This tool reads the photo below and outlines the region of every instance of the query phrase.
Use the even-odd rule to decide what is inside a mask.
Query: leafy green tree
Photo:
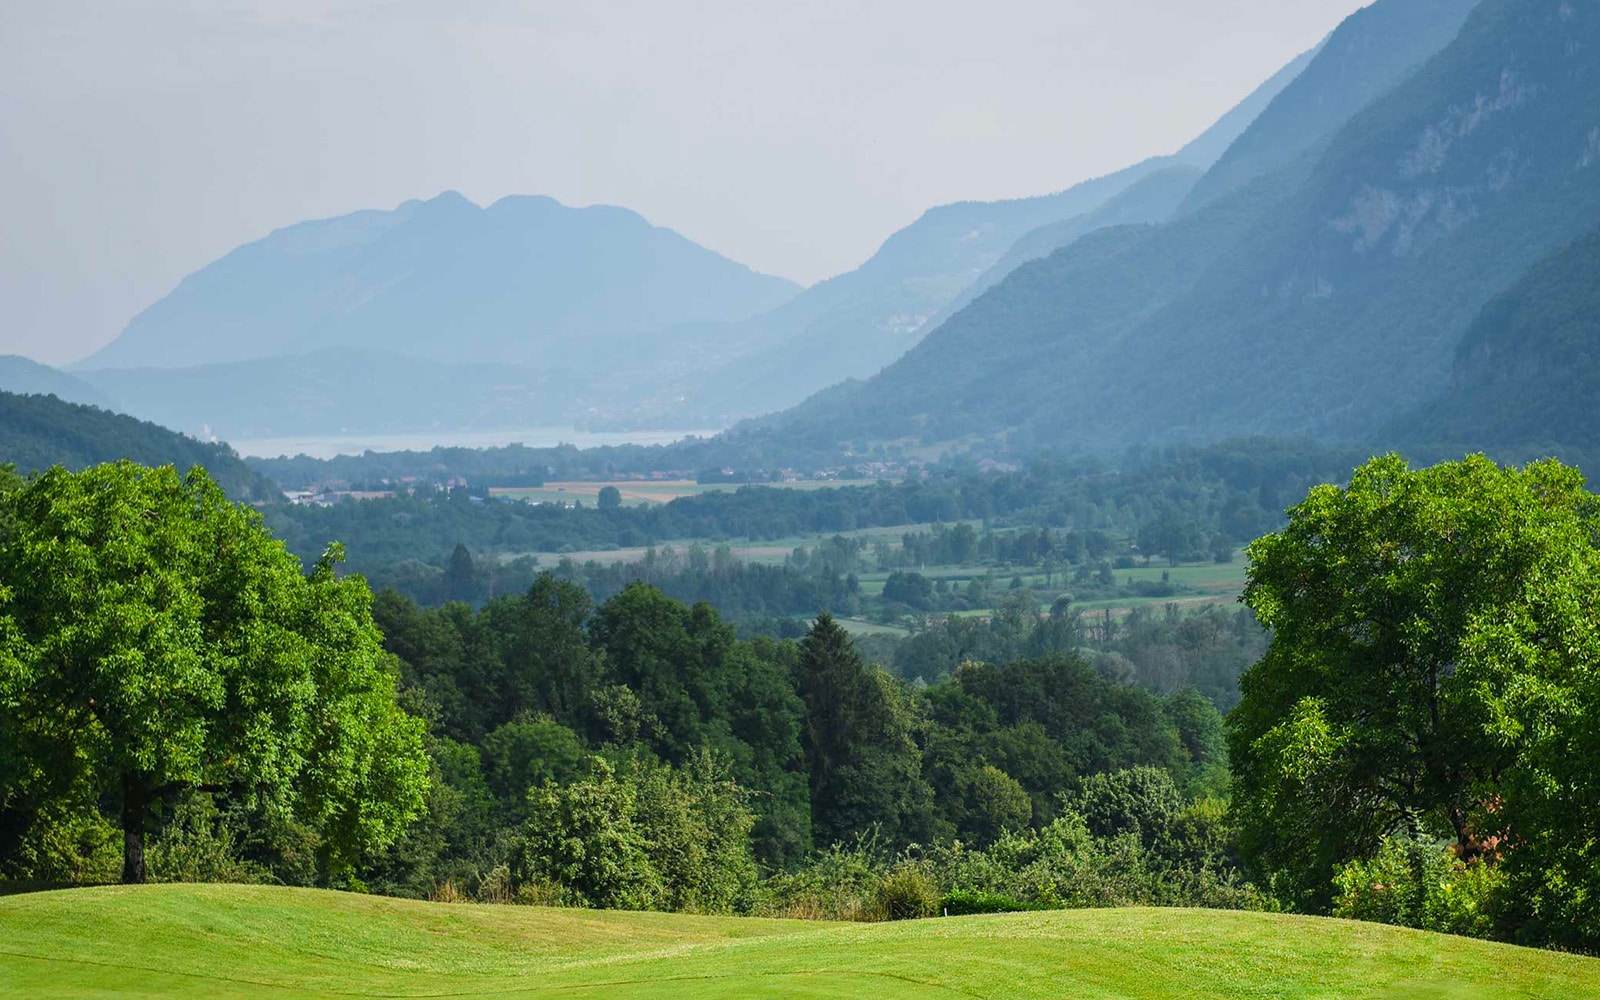
[[[601,668],[594,653],[588,647],[585,625],[594,608],[584,588],[542,573],[521,597],[495,599],[483,611],[481,626],[493,636],[498,661],[497,700],[508,718],[524,713],[546,713],[569,727],[581,730],[590,692],[597,684]]]
[[[701,749],[681,768],[674,768],[649,755],[630,751],[613,762],[595,758],[586,777],[565,786],[547,782],[529,791],[530,813],[519,858],[520,877],[553,882],[585,904],[624,909],[661,908],[680,911],[728,912],[746,900],[758,877],[749,839],[754,820],[744,791],[710,751]]]
[[[501,725],[486,736],[481,745],[483,772],[488,785],[510,815],[519,818],[525,814],[527,789],[549,782],[564,783],[577,777],[583,768],[587,756],[581,740],[571,730],[548,718],[519,717]]]
[[[622,506],[621,492],[617,487],[608,485],[601,488],[598,494],[597,505],[600,510],[613,510]]]
[[[1148,846],[1153,846],[1163,839],[1183,808],[1183,800],[1169,773],[1159,768],[1139,767],[1113,772],[1105,772],[1087,777],[1074,803],[1091,833],[1100,837],[1128,834],[1136,835]]]
[[[885,600],[900,603],[919,610],[926,610],[931,606],[934,590],[932,581],[919,573],[897,571],[890,574],[884,586],[882,594]]]
[[[968,768],[961,783],[966,803],[966,822],[959,831],[972,841],[985,844],[993,841],[1005,832],[1026,828],[1033,815],[1032,802],[1026,789],[1001,769],[992,765]]]
[[[1417,471],[1391,455],[1357,469],[1348,487],[1319,486],[1289,512],[1288,528],[1253,543],[1245,601],[1272,632],[1271,647],[1242,680],[1243,701],[1230,715],[1228,738],[1244,853],[1287,903],[1320,910],[1330,905],[1336,867],[1375,856],[1386,837],[1446,838],[1464,858],[1497,846],[1532,920],[1564,927],[1580,940],[1600,941],[1600,868],[1593,863],[1592,813],[1600,797],[1600,740],[1593,722],[1600,714],[1600,556],[1596,550],[1600,505],[1576,471],[1548,461],[1504,469],[1480,456]]]
[[[529,791],[529,815],[518,860],[518,875],[525,880],[540,879],[559,885],[581,904],[617,909],[647,909],[654,905],[662,893],[661,877],[647,855],[645,835],[634,821],[637,792],[633,782],[619,779],[613,767],[602,759],[594,758],[586,779],[564,787],[548,782]]]
[[[749,838],[756,819],[748,804],[749,791],[737,785],[724,762],[704,748],[695,752],[683,768],[674,768],[639,756],[630,761],[635,792],[633,820],[642,833],[650,863],[660,875],[663,895],[659,905],[674,911],[703,912],[729,912],[745,904],[759,877]]]
[[[0,755],[0,803],[13,812],[38,811],[82,781],[118,805],[124,841],[123,881],[145,881],[145,826],[153,808],[187,790],[254,795],[291,810],[318,832],[324,869],[335,876],[352,868],[362,853],[392,841],[421,808],[428,777],[420,724],[396,705],[394,669],[371,618],[371,594],[360,577],[335,577],[336,548],[306,576],[297,560],[267,534],[255,513],[231,504],[201,469],[187,475],[120,462],[72,474],[55,468],[0,496]]]

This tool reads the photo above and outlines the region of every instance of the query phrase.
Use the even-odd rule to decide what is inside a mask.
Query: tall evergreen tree
[[[451,602],[471,602],[476,594],[476,568],[472,555],[464,543],[458,543],[453,550],[443,576],[444,599]]]
[[[842,841],[875,827],[896,843],[926,839],[932,811],[932,791],[921,775],[920,754],[912,738],[914,711],[895,680],[861,659],[843,628],[827,613],[821,614],[803,641],[796,671],[796,688],[806,708],[802,739],[810,779],[814,837],[819,845]]]

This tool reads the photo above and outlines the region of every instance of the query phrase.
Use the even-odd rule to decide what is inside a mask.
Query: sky
[[[570,205],[621,204],[751,267],[808,284],[859,265],[891,233],[938,203],[1040,195],[1179,147],[1362,4],[1353,0],[738,0],[0,0],[0,351],[60,365],[92,353],[187,274],[280,226],[457,190],[483,205],[509,194],[548,194]]]

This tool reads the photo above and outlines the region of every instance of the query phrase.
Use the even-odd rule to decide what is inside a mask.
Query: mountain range
[[[1246,178],[1228,153],[1195,188],[1225,192],[1162,225],[1106,228],[1010,273],[874,379],[834,389],[756,426],[803,441],[1003,442],[1011,448],[1118,449],[1132,444],[1208,440],[1261,432],[1368,441],[1402,415],[1471,384],[1471,344],[1459,355],[1464,336],[1493,298],[1600,221],[1600,10],[1559,0],[1381,0],[1336,30],[1300,79],[1368,78],[1362,58],[1394,67],[1416,53],[1371,40],[1450,38],[1450,43],[1324,137],[1304,142],[1305,101],[1321,88],[1287,87],[1237,143],[1255,150],[1249,162],[1280,167]],[[1472,344],[1493,344],[1494,337],[1479,331]]]
[[[968,202],[934,208],[893,236],[862,267],[804,290],[733,263],[621,208],[570,209],[547,198],[507,197],[484,210],[452,192],[427,201],[290,226],[237,250],[186,278],[173,292],[136,317],[115,341],[74,368],[75,375],[133,413],[193,431],[249,436],[426,427],[510,427],[538,424],[717,426],[794,403],[841,378],[869,376],[899,356],[975,284],[995,281],[1008,268],[1098,225],[1167,218],[1207,168],[1310,61],[1310,52],[1292,62],[1182,150],[1049,195],[998,202]]]
[[[1486,446],[1521,458],[1557,448],[1589,454],[1596,433],[1600,276],[1600,9],[1568,0],[1375,0],[1183,149],[1040,198],[939,206],[889,238],[863,266],[805,290],[741,266],[620,208],[571,209],[544,198],[508,198],[482,209],[456,195],[282,229],[201,270],[132,322],[121,338],[69,374],[0,358],[0,386],[122,408],[182,428],[253,435],[542,424],[713,426],[763,412],[728,435],[760,442],[763,453],[853,451],[865,444],[938,451],[1102,451],[1257,434],[1298,435],[1426,452]]]

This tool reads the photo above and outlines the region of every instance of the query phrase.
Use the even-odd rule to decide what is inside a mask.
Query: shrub
[[[953,916],[1031,911],[1053,908],[1037,903],[1027,903],[1001,893],[978,890],[957,889],[946,893],[940,900],[940,908],[943,915]]]
[[[260,866],[241,859],[241,825],[238,818],[219,811],[208,794],[195,793],[178,800],[167,823],[149,842],[147,860],[152,880],[164,882],[215,882],[244,884],[271,881],[270,874]]]
[[[1442,842],[1421,842],[1408,838],[1386,838],[1373,858],[1350,862],[1338,868],[1335,878],[1334,915],[1426,930],[1479,937],[1492,937],[1505,879],[1493,863],[1481,860],[1463,864]]]
[[[913,863],[903,862],[884,875],[877,888],[877,902],[883,919],[893,921],[925,918],[937,914],[940,901],[937,887],[932,878]]]
[[[617,780],[611,765],[597,758],[587,779],[567,787],[545,784],[529,792],[529,814],[517,872],[519,881],[554,881],[564,886],[582,903],[603,908],[636,909],[652,908],[662,893],[661,879],[646,853],[644,839],[633,820],[635,792],[631,785]]]
[[[877,891],[882,875],[882,865],[877,855],[876,842],[869,838],[860,838],[850,845],[835,845],[795,871],[774,874],[762,884],[756,911],[764,915],[803,919],[865,921],[880,919]]]

